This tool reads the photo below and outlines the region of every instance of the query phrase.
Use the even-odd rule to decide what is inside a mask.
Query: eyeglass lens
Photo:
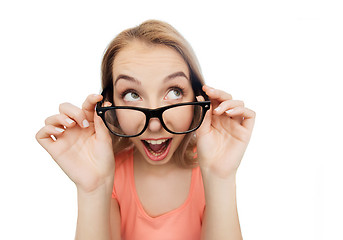
[[[146,123],[146,117],[144,113],[138,110],[132,109],[112,109],[105,112],[105,117],[106,123],[109,129],[113,132],[122,135],[134,135],[138,134],[143,131],[144,127]],[[196,128],[199,126],[202,119],[202,114],[203,108],[198,105],[182,105],[165,110],[162,115],[162,118],[165,125],[170,131],[177,133],[182,133]]]

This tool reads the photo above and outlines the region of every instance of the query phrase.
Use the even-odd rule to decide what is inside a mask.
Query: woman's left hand
[[[202,88],[209,97],[211,101],[211,108],[207,113],[201,126],[197,131],[197,150],[200,166],[202,170],[221,178],[227,178],[235,175],[248,144],[251,136],[255,120],[255,112],[245,107],[243,102],[238,100],[233,100],[231,95],[223,91],[205,86]],[[200,97],[198,101],[204,100]]]

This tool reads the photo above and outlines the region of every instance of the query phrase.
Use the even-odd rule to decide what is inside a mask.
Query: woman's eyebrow
[[[176,72],[167,76],[164,80],[165,82],[173,79],[177,77],[183,77],[187,79],[188,80],[189,80],[185,73],[181,71],[177,72]]]
[[[115,84],[119,81],[117,80],[123,79],[133,82],[139,85],[141,85],[141,82],[133,77],[127,75],[121,74],[117,76],[115,80],[114,85],[117,85]]]
[[[114,84],[115,85],[121,79],[122,79],[133,82],[139,85],[141,85],[141,82],[135,78],[134,77],[123,74],[119,74],[116,78]],[[176,72],[169,75],[164,79],[164,82],[171,80],[178,77],[183,77],[189,80],[185,73],[181,71],[177,72]]]

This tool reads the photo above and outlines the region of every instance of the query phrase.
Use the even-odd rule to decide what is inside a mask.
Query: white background
[[[237,183],[238,210],[244,239],[272,240],[295,239],[343,239],[343,189],[342,118],[343,42],[343,22],[341,1],[296,0],[280,1],[265,0],[259,1],[184,1],[22,1],[0,2],[0,53],[1,109],[0,195],[0,239],[74,239],[77,214],[76,190],[74,185],[57,165],[35,140],[35,134],[43,126],[45,118],[58,112],[58,104],[67,101],[80,106],[87,95],[100,92],[100,66],[103,52],[113,37],[124,29],[135,26],[147,19],[158,19],[166,21],[178,29],[192,45],[199,59],[207,83],[214,87],[223,89],[232,94],[234,98],[244,100],[247,107],[256,111],[257,117],[252,139],[239,169]]]

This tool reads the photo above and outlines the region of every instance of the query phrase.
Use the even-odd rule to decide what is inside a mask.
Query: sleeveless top
[[[139,199],[135,186],[133,167],[133,148],[129,148],[119,153],[115,157],[115,174],[112,198],[116,199],[120,208],[121,222],[121,237],[125,240],[140,240],[144,239],[155,240],[199,240],[200,238],[203,215],[205,207],[205,198],[203,184],[199,166],[192,169],[191,183],[187,199],[182,205],[175,209],[156,217],[149,216],[145,211]]]

